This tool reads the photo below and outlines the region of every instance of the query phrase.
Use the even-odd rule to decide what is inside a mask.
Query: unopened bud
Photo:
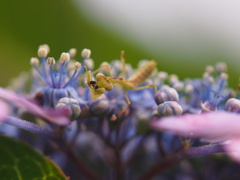
[[[182,114],[182,107],[175,101],[167,101],[159,105],[157,111],[158,111],[158,115],[162,117],[165,116],[170,116],[174,115],[178,116]]]
[[[235,112],[239,113],[240,111],[240,100],[235,98],[231,98],[226,102],[225,106],[225,110],[231,112]]]
[[[89,109],[92,115],[97,116],[101,116],[106,115],[107,111],[108,112],[110,104],[108,99],[104,97],[105,98],[100,98],[93,100],[93,99],[89,101],[88,106],[89,104]]]
[[[161,89],[155,93],[154,97],[155,101],[158,105],[166,101],[177,101],[179,100],[179,96],[177,91],[173,88],[165,88]]]
[[[66,98],[61,98],[56,106],[56,109],[65,108],[67,108],[69,111],[69,118],[73,120],[74,119],[75,119],[80,115],[81,111],[78,101],[76,99],[70,98],[64,97]]]

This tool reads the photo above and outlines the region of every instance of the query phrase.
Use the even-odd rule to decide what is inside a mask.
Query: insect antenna
[[[109,74],[112,78],[113,76],[111,72],[112,69],[116,61],[115,59],[113,62],[114,63],[112,63],[108,73],[109,73]]]

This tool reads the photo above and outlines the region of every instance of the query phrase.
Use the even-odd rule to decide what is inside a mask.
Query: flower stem
[[[187,153],[187,157],[196,157],[203,156],[216,153],[222,153],[224,152],[223,145],[221,144],[215,144],[211,145],[207,145],[198,147],[193,147],[188,149]]]
[[[219,144],[214,144],[212,145],[207,145],[198,147],[194,147],[184,150],[177,152],[174,154],[168,155],[170,156],[163,158],[165,159],[164,161],[157,164],[148,172],[144,175],[142,177],[140,180],[150,180],[156,176],[161,172],[164,170],[173,166],[182,160],[187,158],[198,157],[212,154],[217,153],[222,153],[224,152],[223,145]]]
[[[75,154],[69,146],[64,140],[62,137],[58,137],[56,141],[59,149],[65,153],[66,155],[72,162],[78,170],[86,179],[93,180],[100,180],[100,178],[98,178],[96,174],[92,171],[83,163],[82,162],[79,156],[76,156]]]
[[[30,132],[41,135],[49,137],[53,137],[54,136],[53,132],[49,130],[38,125],[28,121],[19,119],[14,117],[8,116],[4,121],[4,123],[11,125],[12,125],[21,129],[23,129]]]

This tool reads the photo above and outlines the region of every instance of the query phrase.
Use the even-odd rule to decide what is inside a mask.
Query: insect
[[[139,90],[152,87],[156,90],[156,85],[152,84],[138,87],[140,85],[145,82],[147,78],[148,78],[152,75],[156,68],[156,61],[152,60],[147,62],[142,66],[138,69],[136,71],[130,78],[126,79],[125,76],[126,78],[125,62],[124,51],[122,51],[121,54],[122,70],[124,78],[118,77],[108,77],[101,73],[96,74],[96,81],[92,81],[92,73],[91,71],[87,71],[87,84],[90,89],[91,95],[92,93],[92,98],[95,99],[97,98],[107,91],[111,91],[112,90],[114,85],[116,85],[119,87],[123,88],[124,96],[129,106],[131,103],[126,93],[127,90]]]

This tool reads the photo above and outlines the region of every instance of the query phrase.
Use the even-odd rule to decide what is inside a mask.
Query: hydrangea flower
[[[227,68],[224,63],[220,63],[215,66],[207,66],[203,78],[179,80],[177,75],[171,74],[157,70],[156,61],[140,60],[137,69],[126,63],[122,52],[120,60],[115,60],[109,63],[105,61],[95,68],[94,61],[90,58],[91,50],[83,49],[81,53],[81,63],[75,59],[76,49],[71,49],[66,53],[62,53],[58,61],[52,57],[48,57],[50,50],[47,45],[41,45],[38,50],[40,61],[36,58],[31,58],[30,62],[33,68],[28,77],[22,74],[9,87],[11,91],[0,87],[0,98],[9,103],[9,108],[0,100],[2,110],[0,116],[1,122],[0,131],[14,137],[26,140],[34,147],[36,147],[56,161],[64,171],[68,175],[73,179],[83,178],[88,179],[141,179],[164,178],[172,173],[163,173],[164,170],[187,158],[227,151],[232,156],[239,156],[231,152],[239,150],[239,135],[237,122],[239,118],[240,104],[235,92],[227,86],[228,76],[226,72]],[[6,124],[17,127],[15,134],[9,132]],[[21,129],[40,135],[39,137],[31,136]],[[201,138],[209,142],[207,146],[201,142]],[[31,81],[30,89],[27,89],[27,80]],[[181,166],[178,171],[183,171]]]
[[[239,146],[239,140],[240,132],[239,134],[240,125],[239,127],[240,116],[236,113],[220,111],[221,112],[212,112],[201,114],[190,114],[179,117],[174,117],[174,116],[162,118],[161,120],[156,120],[151,122],[151,126],[155,129],[159,130],[168,131],[181,136],[193,138],[201,138],[205,141],[211,142],[215,142],[223,143],[226,149],[231,149],[234,151],[229,151],[230,153],[238,151],[236,147],[235,151],[231,146]],[[224,143],[229,140],[231,140],[231,142]],[[235,160],[239,160],[239,158]]]

